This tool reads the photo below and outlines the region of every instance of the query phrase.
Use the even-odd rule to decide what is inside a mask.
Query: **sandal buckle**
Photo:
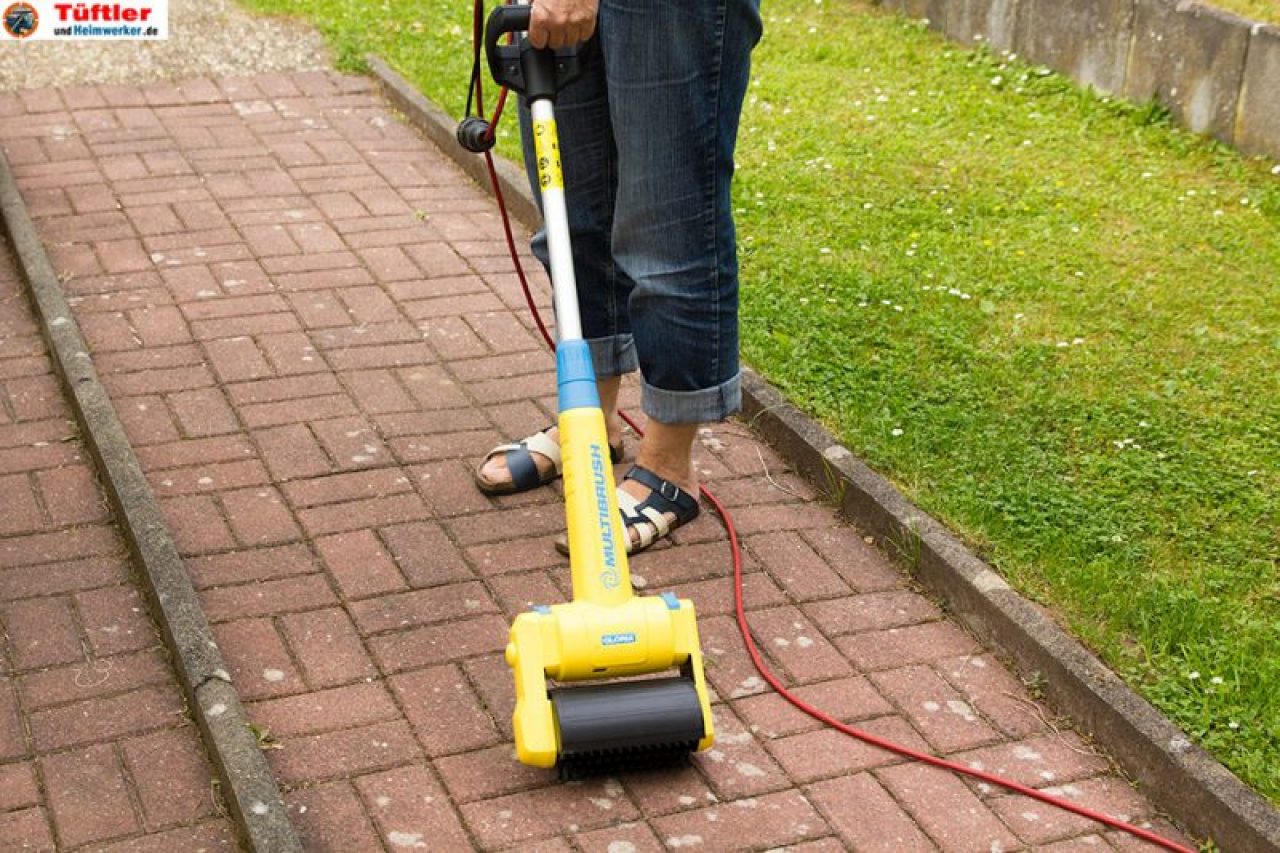
[[[665,499],[669,501],[674,502],[678,500],[681,494],[681,490],[678,486],[663,479],[658,489],[658,493]],[[672,493],[668,494],[668,487]]]

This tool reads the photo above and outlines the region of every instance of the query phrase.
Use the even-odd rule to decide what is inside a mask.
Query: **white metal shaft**
[[[558,142],[555,138],[555,120],[553,103],[547,99],[538,99],[530,105],[535,133],[550,131],[552,138],[537,146],[539,159],[554,158],[554,163],[538,163],[538,174],[541,186],[542,212],[550,259],[550,274],[552,279],[557,339],[563,341],[583,338],[582,334],[565,195],[561,173]]]

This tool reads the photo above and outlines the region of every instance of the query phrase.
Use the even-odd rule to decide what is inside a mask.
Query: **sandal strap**
[[[508,450],[505,454],[505,460],[512,483],[513,488],[518,491],[523,491],[539,486],[542,480],[535,461],[526,446],[519,444],[514,449]]]
[[[562,469],[562,459],[560,445],[549,437],[545,431],[541,431],[524,439],[521,443],[527,447],[530,451],[539,453],[551,460],[556,472],[560,473]]]
[[[491,451],[490,456],[503,451],[513,486],[517,491],[528,490],[541,485],[552,477],[543,477],[531,453],[536,452],[548,458],[553,464],[556,476],[560,473],[562,463],[559,445],[547,436],[546,432],[542,431],[529,436],[517,443],[502,446]]]
[[[549,438],[544,430],[519,441],[495,446],[486,455],[482,463],[499,454],[519,450],[524,447],[548,457],[552,461],[556,471],[561,473],[563,465],[560,445]],[[609,449],[611,462],[615,464],[622,462],[625,455],[625,445],[621,442],[617,445],[610,445]]]
[[[635,529],[639,538],[633,547],[640,549],[646,548],[670,531],[664,515],[649,507],[644,507],[638,499],[622,489],[617,489],[617,499],[625,530]]]
[[[624,478],[634,480],[650,488],[652,492],[639,507],[642,508],[651,506],[664,512],[673,512],[680,523],[685,523],[698,515],[699,507],[697,498],[674,484],[660,477],[650,470],[639,465],[633,465]],[[659,500],[666,505],[659,504]]]
[[[617,500],[625,529],[636,531],[639,540],[631,546],[631,552],[643,550],[667,535],[675,528],[697,518],[701,507],[692,495],[637,464],[625,476],[649,487],[652,492],[642,502],[621,488],[617,488]],[[666,517],[668,512],[676,516],[674,523]]]

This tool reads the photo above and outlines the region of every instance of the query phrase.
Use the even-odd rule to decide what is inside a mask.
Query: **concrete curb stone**
[[[1045,65],[1085,85],[1141,104],[1152,99],[1168,107],[1181,124],[1195,133],[1207,133],[1249,155],[1280,157],[1280,101],[1273,94],[1280,89],[1280,28],[1248,20],[1197,0],[1026,0],[872,0],[886,10],[928,20],[929,26],[968,48],[984,41],[1000,53],[1015,53],[1027,61]]]
[[[1207,133],[1228,144],[1232,139],[1250,34],[1247,21],[1213,8],[1185,2],[1172,3],[1167,0],[1135,0],[1134,37],[1123,93],[1126,98],[1140,102],[1156,100],[1168,106],[1178,121],[1196,133]]]
[[[931,29],[942,31],[946,26],[946,20],[950,3],[946,0],[891,0],[884,5],[903,13],[908,17],[918,19],[926,19]]]
[[[1058,0],[1022,0],[1014,44],[1019,53],[1068,74],[1072,78],[1106,93],[1118,93],[1123,89],[1133,25],[1133,0],[1078,0],[1072,3],[1063,3]]]
[[[1011,51],[1014,47],[1018,12],[1021,0],[953,0],[947,14],[945,32],[948,37],[967,46],[976,47],[979,42],[984,42],[996,51]]]
[[[936,521],[912,505],[891,483],[858,460],[822,427],[787,402],[783,395],[749,369],[743,371],[744,420],[774,446],[795,470],[839,498],[841,512],[854,524],[912,561],[915,576],[947,605],[969,629],[990,639],[1025,672],[1042,674],[1048,699],[1073,717],[1141,783],[1158,806],[1176,817],[1197,837],[1213,837],[1222,849],[1244,851],[1280,848],[1280,813],[1231,774],[1052,621],[1045,613],[1010,588],[1000,576]],[[455,162],[488,189],[486,174],[473,168],[480,159],[464,151],[453,138],[454,120],[415,91],[411,85],[377,57],[366,58],[388,97]],[[498,165],[503,194],[513,217],[530,229],[538,225],[537,209],[522,172],[509,164]]]
[[[253,735],[186,570],[152,492],[89,355],[89,349],[28,214],[7,159],[0,152],[0,217],[30,291],[35,313],[84,438],[98,468],[114,514],[138,566],[156,621],[160,625],[192,715],[198,724],[223,787],[223,794],[249,848],[255,851],[301,851],[301,845],[289,821],[280,792]]]
[[[1280,157],[1280,85],[1280,27],[1256,25],[1252,29],[1244,75],[1235,138],[1242,150]]]

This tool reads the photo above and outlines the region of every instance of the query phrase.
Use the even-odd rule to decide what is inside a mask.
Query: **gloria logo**
[[[4,11],[3,20],[3,27],[6,33],[13,38],[24,39],[34,34],[39,24],[39,14],[33,6],[27,3],[18,2],[8,6]]]
[[[627,632],[623,633],[613,633],[602,635],[600,643],[604,646],[613,646],[631,644],[637,643],[637,635],[633,632]]]

